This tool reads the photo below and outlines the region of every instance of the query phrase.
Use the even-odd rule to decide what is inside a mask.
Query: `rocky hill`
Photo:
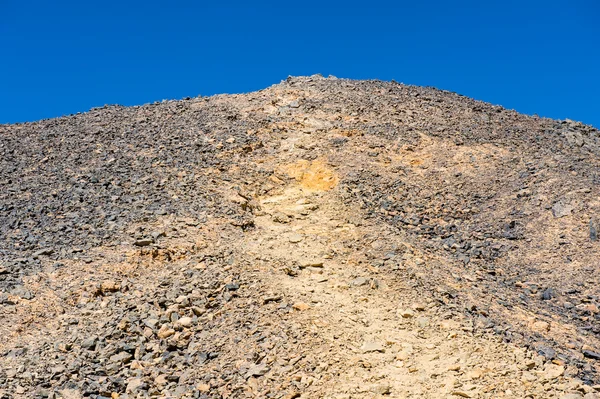
[[[26,124],[0,125],[0,350],[0,398],[378,398],[595,398],[600,387],[600,277],[598,273],[600,216],[600,146],[598,129],[575,122],[532,117],[445,91],[378,81],[356,81],[315,76],[293,78],[256,93],[167,101],[135,107],[108,106],[72,116]]]

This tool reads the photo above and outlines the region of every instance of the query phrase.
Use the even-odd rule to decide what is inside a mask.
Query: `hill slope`
[[[353,81],[315,76],[295,78],[256,93],[170,101],[131,108],[112,106],[73,116],[27,124],[0,126],[0,308],[2,341],[0,345],[0,397],[272,397],[276,398],[467,397],[595,397],[600,349],[598,270],[598,130],[578,123],[530,117],[448,92],[377,81]]]

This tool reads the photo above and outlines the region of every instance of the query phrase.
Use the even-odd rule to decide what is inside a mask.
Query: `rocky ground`
[[[72,116],[26,124],[0,126],[0,382],[0,398],[379,398],[593,398],[600,396],[599,283],[599,131],[579,123],[531,117],[448,92],[381,81],[355,81],[317,76],[293,78],[256,93],[168,101],[136,107],[111,106]]]

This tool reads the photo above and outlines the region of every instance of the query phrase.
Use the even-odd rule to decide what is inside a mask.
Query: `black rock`
[[[591,218],[589,224],[589,231],[591,241],[597,241],[598,237],[598,222],[595,218]]]
[[[96,345],[97,339],[96,337],[91,337],[84,339],[81,343],[81,347],[85,349],[92,350],[94,350]]]
[[[239,289],[240,288],[239,284],[235,283],[229,283],[231,284],[227,284],[225,288],[229,291],[235,291]]]
[[[595,360],[600,360],[600,353],[588,350],[584,350],[583,353],[584,357],[587,358]]]
[[[544,345],[540,345],[536,347],[537,353],[549,360],[550,360],[554,359],[556,355],[556,351],[550,347]]]
[[[546,288],[541,294],[541,299],[545,300],[549,300],[556,297],[557,296],[556,291],[552,288]]]

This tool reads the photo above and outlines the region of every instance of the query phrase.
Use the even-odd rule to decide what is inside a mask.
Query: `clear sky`
[[[156,0],[52,1],[0,0],[0,123],[30,121],[83,111],[106,104],[132,105],[191,96],[253,91],[281,81],[289,75],[309,75],[317,73],[355,79],[375,78],[446,89],[529,114],[578,120],[600,127],[600,4],[597,0],[407,1],[314,1],[218,1]]]

